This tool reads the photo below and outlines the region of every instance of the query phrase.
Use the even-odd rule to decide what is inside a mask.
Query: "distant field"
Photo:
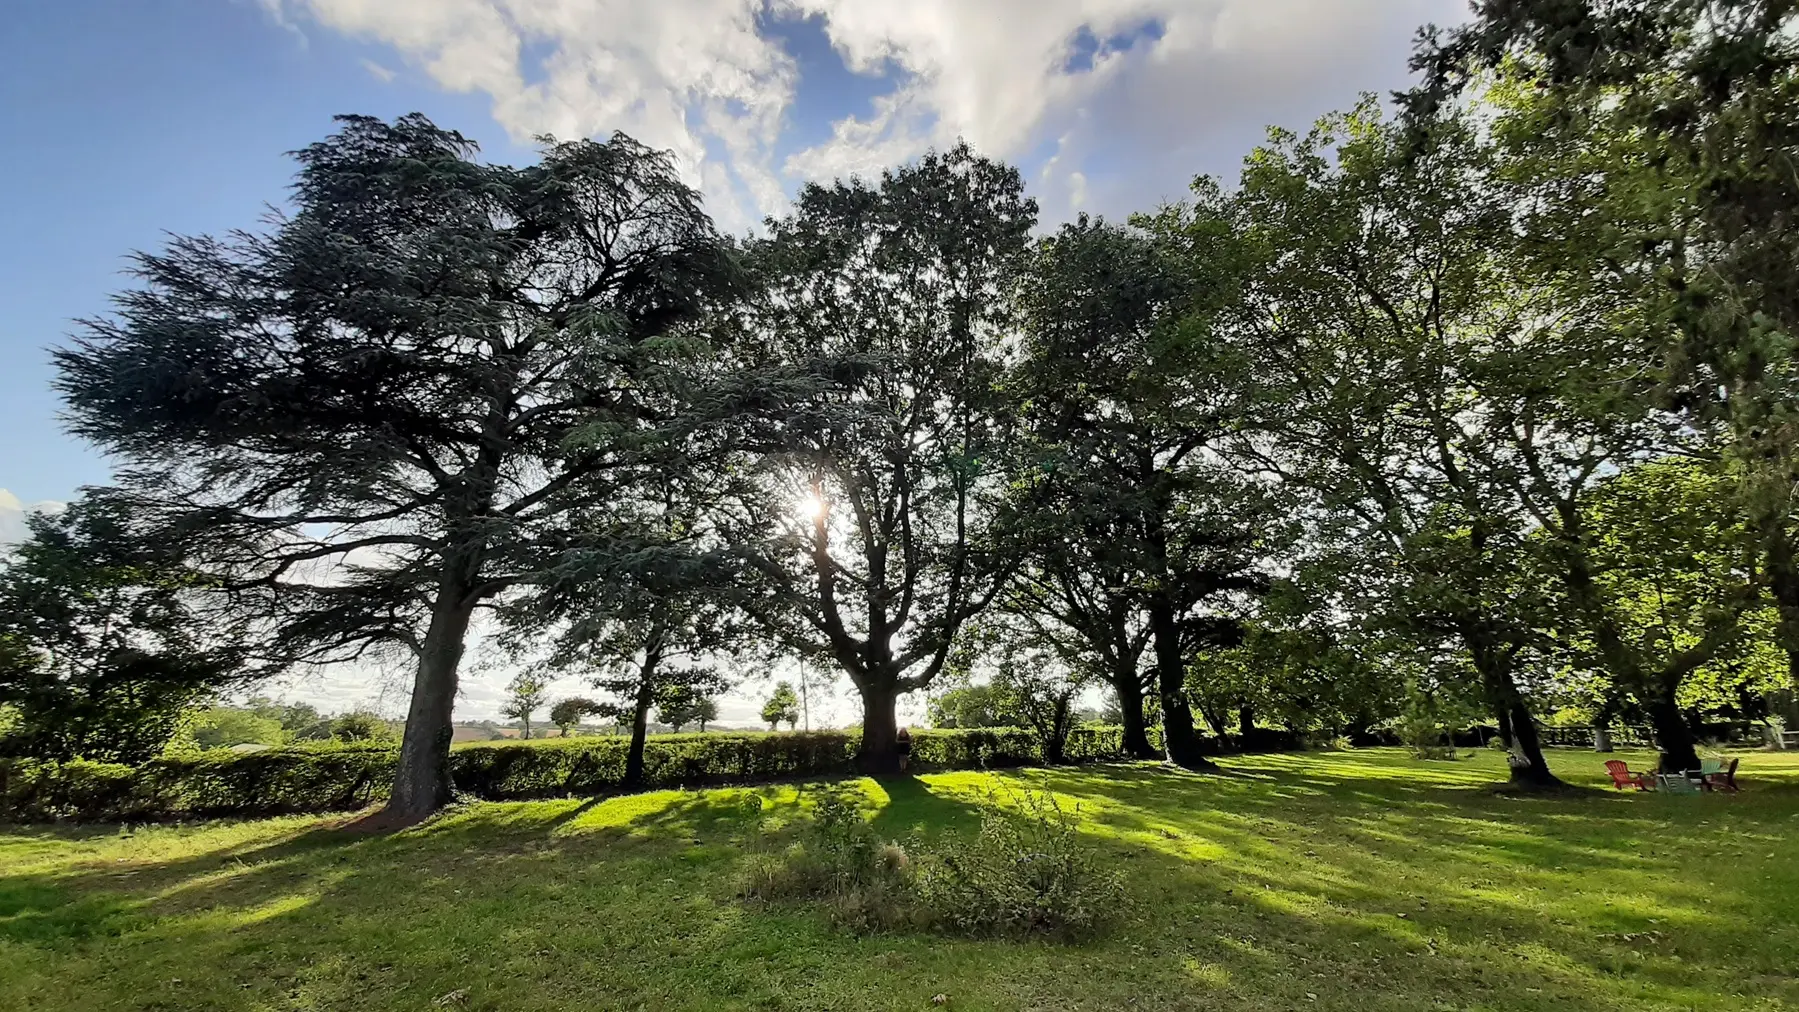
[[[1140,764],[1012,774],[956,773],[861,783],[882,805],[876,825],[892,837],[968,831],[986,791],[998,782],[1038,784],[1079,805],[1091,840],[1125,872],[1134,907],[1119,931],[1086,946],[954,940],[922,935],[847,936],[813,911],[747,908],[735,898],[738,869],[752,840],[738,790],[664,792],[605,800],[478,804],[394,838],[339,834],[340,816],[139,828],[0,828],[0,1010],[690,1009],[917,1010],[946,994],[950,1010],[1300,1009],[1513,1010],[1799,1009],[1799,754],[1747,754],[1740,797],[1611,794],[1544,800],[1496,796],[1480,789],[1503,775],[1497,753],[1455,763],[1416,762],[1397,750],[1230,758],[1228,777],[1195,776]],[[1598,756],[1572,751],[1552,755],[1557,772],[1596,788],[1605,780]],[[755,790],[792,812],[803,787]]]

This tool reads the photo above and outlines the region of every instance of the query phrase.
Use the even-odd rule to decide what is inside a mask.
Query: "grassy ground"
[[[1799,755],[1748,755],[1740,797],[1600,794],[1551,800],[1499,797],[1479,789],[1501,775],[1497,754],[1451,763],[1420,763],[1392,750],[1233,759],[1224,778],[1122,766],[1017,775],[1079,803],[1093,842],[1125,870],[1134,910],[1111,937],[1084,946],[841,934],[813,911],[748,908],[735,898],[738,868],[752,835],[740,791],[668,792],[607,800],[480,804],[394,838],[351,837],[335,830],[341,819],[299,818],[147,828],[0,828],[0,1010],[122,1009],[926,1009],[942,993],[952,1010],[1001,1009],[1799,1009]],[[996,776],[960,772],[863,784],[883,804],[877,823],[890,836],[967,831]],[[1604,779],[1596,756],[1571,751],[1554,757],[1558,772],[1592,786]],[[790,785],[755,792],[791,810],[798,792]]]

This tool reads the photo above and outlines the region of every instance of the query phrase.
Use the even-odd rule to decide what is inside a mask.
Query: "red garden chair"
[[[1632,773],[1625,762],[1618,760],[1609,760],[1603,764],[1611,777],[1616,790],[1621,790],[1633,786],[1640,791],[1653,790],[1653,783],[1647,774]]]

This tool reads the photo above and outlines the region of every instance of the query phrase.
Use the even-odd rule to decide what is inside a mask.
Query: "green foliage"
[[[1024,789],[1006,796],[990,795],[981,811],[981,827],[974,839],[933,847],[919,865],[919,888],[924,903],[940,927],[966,934],[1012,936],[1043,934],[1065,939],[1090,938],[1125,914],[1123,881],[1081,837],[1081,812],[1048,792]]]
[[[30,536],[0,566],[0,704],[10,707],[15,720],[0,745],[0,753],[57,759],[140,760],[158,754],[180,728],[187,710],[214,692],[247,676],[242,638],[200,607],[208,586],[169,545],[144,537],[126,503],[106,492],[94,492],[57,514],[35,514],[28,518]]]
[[[249,699],[244,708],[259,717],[275,720],[292,741],[322,740],[331,737],[331,720],[310,704],[272,700],[266,697],[257,696]]]
[[[717,709],[716,704],[710,697],[702,695],[693,685],[677,683],[664,688],[657,701],[658,716],[662,723],[669,725],[676,734],[680,733],[688,725],[716,719]]]
[[[1463,698],[1457,699],[1455,683],[1433,689],[1414,683],[1409,689],[1403,713],[1396,724],[1400,739],[1412,749],[1413,755],[1420,759],[1453,760],[1458,758],[1455,735],[1479,717],[1480,709]]]
[[[571,697],[559,701],[552,705],[549,714],[550,721],[560,729],[564,737],[571,736],[583,717],[599,713],[603,710],[600,704],[584,697]]]
[[[778,683],[768,699],[764,703],[760,715],[762,720],[769,724],[771,731],[777,730],[779,723],[786,722],[791,730],[800,718],[800,700],[791,683],[783,681]]]
[[[1576,664],[1609,670],[1616,679],[1639,678],[1614,687],[1647,702],[1660,690],[1659,678],[1674,676],[1682,710],[1695,714],[1736,706],[1744,695],[1776,690],[1786,681],[1786,661],[1771,635],[1775,618],[1764,606],[1755,585],[1761,546],[1731,497],[1737,483],[1723,471],[1683,459],[1634,465],[1608,480],[1591,496],[1585,513],[1595,574],[1591,608],[1602,609],[1595,622],[1565,631],[1562,638]],[[1620,671],[1595,640],[1605,635],[1614,638],[1613,653],[1629,652],[1634,664]]]
[[[0,760],[0,817],[12,821],[132,821],[203,816],[269,814],[358,808],[382,797],[392,781],[397,754],[390,745],[315,743],[242,754],[223,751],[157,758],[136,766],[80,760],[57,761],[26,759]]]
[[[531,716],[543,706],[547,698],[548,680],[534,672],[522,671],[514,676],[506,688],[507,695],[501,706],[502,716],[521,721],[523,739],[531,738]]]
[[[215,705],[193,716],[184,732],[194,743],[203,748],[227,747],[240,744],[283,745],[288,739],[288,733],[278,720],[249,710]]]
[[[865,796],[859,789],[826,787],[810,792],[812,818],[801,839],[781,851],[753,853],[745,871],[743,891],[746,898],[766,902],[805,900],[822,905],[837,925],[860,932],[923,926],[926,922],[916,889],[911,857],[900,844],[882,840],[869,822],[864,809]]]
[[[332,740],[344,743],[372,743],[376,744],[390,742],[398,737],[392,723],[378,714],[368,711],[352,711],[332,719],[330,723],[330,736]]]
[[[983,728],[1024,726],[1027,722],[1018,711],[1017,701],[1005,687],[991,682],[950,688],[932,697],[928,707],[928,718],[934,726],[941,728]]]

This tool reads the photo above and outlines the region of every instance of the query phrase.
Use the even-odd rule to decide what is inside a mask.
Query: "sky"
[[[477,140],[492,161],[531,162],[539,136],[603,136],[618,130],[672,152],[722,228],[740,233],[781,212],[802,182],[878,171],[959,139],[1020,166],[1048,227],[1082,212],[1118,217],[1180,199],[1196,174],[1231,177],[1270,124],[1301,129],[1321,114],[1406,85],[1410,40],[1422,23],[1452,24],[1465,16],[1466,0],[15,0],[0,34],[0,194],[0,525],[0,543],[17,536],[23,511],[55,504],[109,477],[108,461],[62,429],[48,351],[108,309],[108,295],[130,285],[129,253],[156,249],[170,236],[257,228],[267,208],[283,204],[293,165],[285,154],[329,133],[334,113],[396,116],[416,110]],[[403,680],[347,671],[309,676],[284,691],[334,708],[372,700],[400,706]],[[494,716],[504,675],[473,672],[458,718]],[[727,713],[743,718],[747,701],[727,700]]]

